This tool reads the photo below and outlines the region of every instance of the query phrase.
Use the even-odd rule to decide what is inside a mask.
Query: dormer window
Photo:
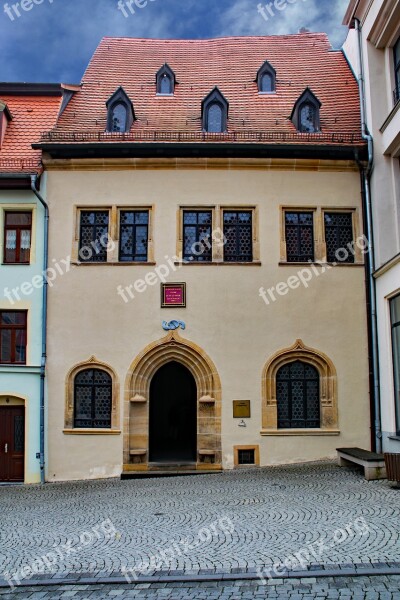
[[[176,82],[175,74],[174,73],[167,63],[165,63],[158,72],[156,76],[156,87],[158,95],[173,95]]]
[[[208,133],[224,133],[227,129],[227,123],[229,103],[217,87],[203,100],[202,107],[203,130]]]
[[[0,149],[1,149],[4,139],[8,123],[12,120],[12,116],[8,108],[6,103],[5,103],[0,100]]]
[[[276,91],[276,71],[267,60],[258,71],[256,80],[258,87],[259,93],[266,93],[264,94],[273,93]]]
[[[316,133],[320,132],[320,109],[322,104],[309,88],[307,88],[297,101],[293,110],[291,117],[292,122],[300,133]]]
[[[120,87],[111,97],[106,104],[108,113],[107,118],[107,132],[112,133],[124,133],[129,132],[135,117],[133,106],[131,101],[122,87]]]

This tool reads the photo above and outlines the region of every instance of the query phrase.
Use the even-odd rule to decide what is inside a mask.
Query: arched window
[[[273,83],[271,75],[269,73],[265,73],[262,77],[261,82],[261,92],[272,92],[273,90]]]
[[[300,113],[299,122],[299,131],[306,133],[313,133],[317,130],[316,121],[316,108],[314,104],[309,103],[305,103],[301,105],[299,112]]]
[[[126,130],[127,114],[127,110],[125,105],[121,103],[117,103],[112,109],[112,132],[125,132]]]
[[[337,434],[339,425],[336,370],[331,360],[323,353],[315,349],[306,347],[299,338],[291,347],[280,350],[268,360],[263,370],[262,389],[262,426],[264,435],[271,433],[285,435],[285,430],[302,430],[301,435],[306,435],[308,429],[319,429],[321,436],[325,433],[329,435]],[[293,431],[292,436],[297,433]]]
[[[175,74],[169,65],[166,62],[157,73],[156,76],[156,84],[157,94],[162,95],[173,95],[176,82]]]
[[[106,103],[107,109],[107,124],[106,131],[110,133],[124,133],[129,132],[135,117],[134,111],[132,103],[124,90],[121,86],[109,99]]]
[[[307,88],[297,101],[294,107],[291,117],[292,121],[296,128],[301,133],[316,133],[320,132],[320,113],[321,103],[309,88]]]
[[[88,368],[77,373],[74,380],[74,428],[111,428],[112,398],[112,377],[105,371],[100,369]]]
[[[203,124],[203,130],[208,133],[224,133],[227,128],[227,120],[229,104],[217,87],[203,100],[202,106],[203,116],[202,114]]]
[[[320,428],[320,389],[319,374],[316,368],[311,365],[301,361],[295,361],[280,368],[276,376],[276,392],[278,419],[278,429],[302,428]]]
[[[259,93],[272,93],[276,91],[276,71],[267,60],[261,67],[257,73],[256,81],[258,86]]]
[[[208,124],[207,131],[210,133],[222,133],[223,129],[222,124],[223,113],[221,105],[217,103],[212,103],[208,108],[207,122]]]

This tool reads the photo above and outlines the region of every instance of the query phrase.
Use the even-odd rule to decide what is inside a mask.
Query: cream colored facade
[[[76,255],[78,209],[108,207],[113,215],[118,208],[151,207],[153,264],[72,264],[70,271],[57,277],[49,291],[48,428],[47,480],[52,481],[120,476],[122,471],[148,469],[149,384],[156,370],[171,359],[186,365],[196,379],[198,399],[197,469],[234,468],[239,448],[255,448],[255,462],[266,466],[335,457],[337,447],[354,446],[369,447],[370,431],[367,335],[365,300],[365,273],[360,252],[354,265],[289,265],[282,261],[282,207],[306,208],[316,210],[315,247],[323,254],[321,215],[326,208],[352,210],[355,229],[362,234],[360,179],[357,166],[350,162],[223,159],[171,159],[81,160],[57,161],[45,157],[51,219],[49,257],[58,262]],[[179,211],[181,207],[214,208],[226,207],[254,208],[253,232],[254,250],[259,259],[252,264],[194,264],[172,267],[180,242]],[[281,356],[299,357],[317,366],[321,375],[321,429],[279,430],[276,425],[276,401],[270,375]],[[86,365],[103,366],[115,381],[111,430],[77,430],[70,425],[73,406],[71,377]],[[160,280],[149,274],[162,265],[169,265],[168,283],[185,281],[187,288],[187,308],[165,309],[160,308]],[[269,289],[285,282],[306,268],[307,287],[300,285],[267,304],[260,295],[260,288]],[[251,418],[241,420],[233,418],[233,400],[251,400]],[[162,321],[183,320],[187,329],[167,333],[162,327]],[[132,285],[134,297],[126,303],[117,290]],[[114,260],[118,250],[109,249],[109,260]]]
[[[344,49],[356,75],[360,73],[357,33],[354,28],[354,19],[358,19],[361,29],[361,43],[364,71],[367,128],[374,139],[374,162],[371,175],[371,189],[376,273],[377,319],[378,323],[381,419],[383,450],[391,452],[400,452],[400,439],[396,433],[396,422],[395,399],[396,395],[394,377],[390,309],[390,301],[400,294],[400,93],[400,86],[395,97],[396,88],[400,81],[396,82],[394,58],[394,47],[400,38],[400,0],[351,0],[344,22],[351,28]],[[400,411],[400,397],[397,410]],[[400,424],[400,413],[397,418]]]

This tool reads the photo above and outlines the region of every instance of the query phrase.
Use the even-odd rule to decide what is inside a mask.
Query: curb
[[[36,579],[24,580],[14,588],[61,586],[92,585],[129,584],[133,585],[163,583],[187,583],[204,582],[253,581],[259,580],[263,583],[266,579],[262,580],[256,569],[240,572],[183,574],[163,574],[139,577],[133,581],[129,581],[121,574],[87,577],[76,574],[67,574],[48,579]],[[400,566],[377,566],[365,564],[353,567],[333,568],[315,567],[311,570],[287,571],[267,578],[270,582],[295,579],[318,579],[330,577],[349,577],[353,578],[362,577],[387,576],[400,575]],[[6,589],[12,587],[4,580],[0,578],[0,589]],[[266,572],[273,567],[264,567]]]

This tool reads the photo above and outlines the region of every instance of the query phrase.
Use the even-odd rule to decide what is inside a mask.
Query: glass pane
[[[15,333],[15,362],[24,363],[26,362],[26,334],[25,330],[17,330]]]
[[[170,94],[172,93],[172,89],[171,80],[169,76],[165,74],[164,75],[161,79],[161,83],[160,92],[162,94]]]
[[[391,300],[390,304],[391,310],[391,314],[392,324],[400,323],[400,295]]]
[[[184,215],[184,224],[192,225],[197,223],[197,213],[195,212],[186,212],[185,210]]]
[[[92,225],[95,223],[95,219],[96,213],[94,212],[82,211],[81,214],[81,225]]]
[[[269,92],[273,91],[272,80],[272,79],[271,75],[266,73],[262,76],[261,85],[261,91],[264,92]]]
[[[25,325],[26,323],[26,313],[21,311],[17,312],[2,311],[1,314],[1,324],[10,325]]]
[[[218,104],[214,103],[209,107],[208,112],[208,132],[213,133],[222,133],[222,116],[223,118],[222,107]]]
[[[16,249],[17,237],[17,231],[15,230],[7,230],[6,233],[6,250],[14,250]]]
[[[395,397],[396,421],[396,433],[400,435],[400,324],[392,329],[393,358],[394,378]]]
[[[6,226],[16,226],[14,225],[22,226],[26,226],[31,225],[32,219],[32,212],[17,212],[13,213],[9,212],[11,213],[6,213]]]
[[[118,104],[113,108],[112,127],[112,132],[126,132],[127,116],[127,111],[126,107],[122,104]]]
[[[0,348],[1,352],[0,353],[0,362],[11,362],[11,330],[2,330],[1,335],[0,342],[1,340]]]
[[[400,38],[399,38],[394,48],[395,66],[398,66],[400,63]]]
[[[26,250],[30,249],[31,241],[31,234],[30,230],[22,230],[21,232],[20,245],[20,249],[22,250]]]
[[[309,133],[315,132],[316,128],[315,121],[315,107],[311,104],[304,104],[300,109],[300,131],[303,132],[311,132]]]
[[[148,212],[136,212],[135,215],[135,220],[136,224],[147,225],[149,220],[148,216]]]
[[[24,452],[24,417],[20,415],[14,417],[14,451],[20,453]]]
[[[75,383],[78,384],[92,384],[93,380],[93,371],[92,369],[88,369],[78,373],[75,378]]]
[[[111,386],[112,382],[111,376],[106,372],[98,369],[94,371],[94,383],[96,384],[109,385]]]
[[[135,253],[138,255],[142,255],[147,253],[147,226],[137,226],[136,231],[136,246]]]
[[[85,387],[76,386],[75,393],[75,419],[91,419],[91,406],[92,390],[91,386]]]

